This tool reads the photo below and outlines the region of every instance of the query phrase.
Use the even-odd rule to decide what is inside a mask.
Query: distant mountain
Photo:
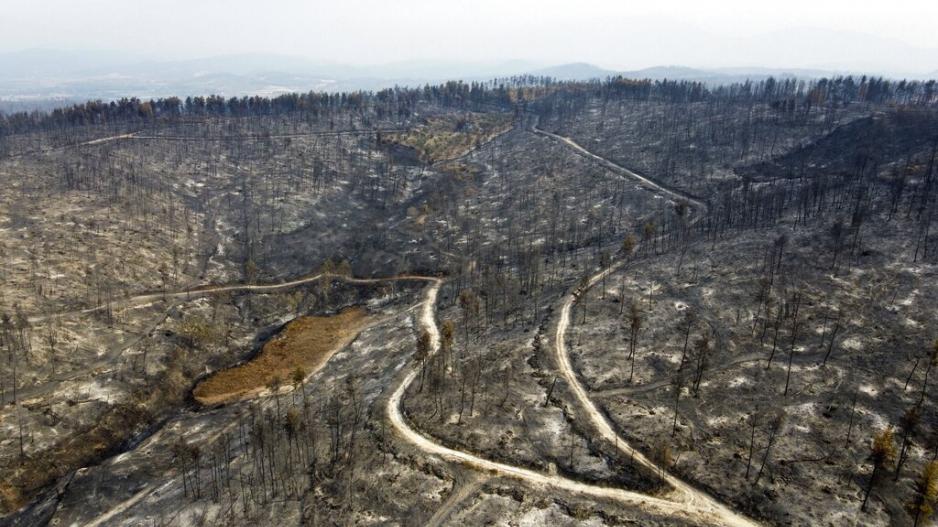
[[[704,78],[714,76],[714,73],[704,70],[680,66],[657,66],[638,70],[620,72],[619,74],[625,77],[634,78],[644,78],[657,80],[661,79],[682,80],[700,80]]]
[[[614,76],[638,79],[690,81],[701,82],[712,85],[746,81],[747,80],[759,81],[769,77],[782,78],[802,78],[807,79],[862,73],[802,68],[745,68],[741,67],[704,69],[681,66],[658,66],[635,70],[619,71],[606,69],[587,63],[571,63],[530,71],[532,75],[547,76],[562,80],[579,80],[602,79]]]
[[[826,70],[798,68],[725,68],[701,69],[678,66],[659,66],[638,70],[618,72],[624,77],[631,78],[645,78],[655,80],[672,80],[701,82],[711,85],[763,80],[769,77],[780,78],[799,78],[808,79],[850,74],[847,72],[841,72]]]
[[[521,60],[514,60],[491,62],[435,61],[419,60],[421,61],[406,61],[380,65],[363,66],[358,69],[363,76],[391,79],[427,79],[440,81],[450,79],[475,80],[488,80],[493,78],[511,76],[530,70],[543,67],[543,64]]]
[[[604,79],[613,76],[638,79],[690,81],[702,82],[708,84],[723,84],[751,80],[758,81],[769,77],[782,78],[818,78],[828,76],[844,75],[848,73],[824,70],[797,68],[793,69],[773,68],[725,68],[703,69],[680,66],[657,66],[638,70],[620,71],[606,69],[587,63],[571,63],[530,71],[532,75],[548,76],[563,80],[579,80]]]
[[[823,70],[888,73],[892,77],[918,76],[914,73],[938,67],[938,49],[921,48],[896,39],[851,31],[836,31],[818,28],[791,28],[759,35],[739,40],[737,59],[746,64],[766,64],[766,57],[771,57],[776,64],[788,64]]]
[[[39,49],[0,54],[0,98],[7,101],[109,99],[131,96],[144,98],[177,95],[197,95],[214,93],[230,96],[253,94],[274,95],[287,92],[308,91],[376,90],[397,85],[419,85],[455,79],[466,80],[483,80],[514,75],[538,68],[543,64],[527,61],[476,62],[430,61],[410,61],[368,66],[357,66],[313,60],[301,57],[271,54],[238,54],[186,60],[156,60],[117,53],[77,52]]]
[[[693,68],[678,65],[653,67],[628,71],[617,71],[584,62],[553,65],[520,60],[467,62],[422,60],[363,66],[350,65],[293,56],[260,53],[228,55],[186,60],[161,60],[115,51],[74,51],[33,49],[0,54],[0,112],[15,109],[44,108],[66,101],[97,99],[107,100],[133,96],[144,98],[215,94],[227,96],[257,95],[274,96],[286,92],[372,90],[396,86],[417,86],[449,80],[482,81],[522,74],[553,77],[562,80],[604,79],[616,75],[632,78],[663,79],[697,81],[713,85],[777,77],[812,78],[850,73],[861,74],[864,70],[744,67]],[[791,40],[792,36],[786,33],[770,35],[759,41],[741,40],[736,45],[757,47],[780,46],[779,39]],[[833,34],[831,47],[840,47],[863,40],[852,34]],[[821,35],[810,33],[800,35],[809,43],[792,43],[800,47],[808,46]],[[913,78],[938,78],[938,71],[926,75],[914,75]],[[836,54],[818,52],[819,60]],[[864,43],[864,48],[882,41],[875,40]],[[881,51],[880,58],[891,56]]]
[[[618,74],[614,71],[601,68],[592,64],[580,62],[558,65],[545,68],[540,68],[527,73],[537,76],[546,76],[561,80],[578,80],[603,79]]]
[[[124,68],[144,60],[142,56],[115,51],[84,51],[80,52],[63,50],[36,48],[12,52],[0,53],[0,80],[45,78],[110,69]]]

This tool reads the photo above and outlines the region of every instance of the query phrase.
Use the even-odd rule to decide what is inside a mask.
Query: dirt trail
[[[480,473],[472,473],[464,483],[460,484],[454,483],[454,489],[447,498],[435,512],[425,525],[425,527],[442,527],[459,505],[470,496],[480,489],[490,478]]]
[[[619,439],[619,448],[653,471],[662,473],[664,479],[674,487],[677,499],[658,497],[623,489],[587,484],[553,474],[547,474],[485,459],[474,454],[450,448],[412,428],[403,415],[403,397],[407,389],[420,372],[414,365],[388,399],[387,412],[392,425],[402,437],[426,453],[494,475],[522,480],[540,487],[553,487],[584,495],[612,499],[657,514],[680,516],[684,519],[717,525],[751,526],[755,524],[735,514],[705,494],[696,490],[674,477],[664,473],[660,468]],[[418,321],[420,326],[430,334],[431,355],[439,350],[440,336],[434,315],[437,295],[443,280],[434,279],[427,291]],[[616,442],[615,433],[587,398],[586,402],[606,428],[600,428],[600,433],[611,442]],[[564,313],[558,326],[558,335],[562,336],[569,321],[569,311],[572,301],[568,299],[564,306]],[[571,386],[580,390],[578,397],[586,395],[573,374]],[[594,282],[618,266],[618,264],[592,278]],[[565,354],[565,348],[560,351]]]
[[[337,130],[329,131],[288,133],[284,134],[255,134],[226,137],[204,137],[144,135],[142,131],[131,132],[74,143],[61,145],[38,150],[33,150],[9,155],[0,159],[11,159],[24,157],[32,155],[43,154],[75,147],[97,145],[125,139],[142,140],[195,141],[259,140],[264,139],[293,138],[323,136],[364,135],[369,134],[403,132],[409,130],[405,128],[391,128],[389,129]]]
[[[332,137],[352,135],[365,135],[406,132],[409,128],[388,128],[382,129],[342,130],[272,134],[246,134],[226,136],[214,136],[204,137],[168,135],[133,135],[133,139],[140,140],[189,141],[194,142],[206,141],[215,142],[253,140],[310,137]]]
[[[562,306],[556,332],[554,345],[556,360],[561,373],[592,425],[603,439],[614,445],[623,453],[641,465],[653,471],[674,488],[672,503],[693,511],[697,514],[709,518],[719,525],[738,526],[753,526],[757,524],[733,511],[704,492],[694,488],[661,468],[627,443],[624,439],[617,434],[608,420],[599,410],[590,398],[573,369],[565,343],[566,330],[569,325],[572,307],[578,297],[576,292],[566,298]],[[591,287],[621,266],[622,261],[609,267],[592,277],[582,292]]]
[[[419,373],[414,366],[388,400],[387,411],[392,424],[403,437],[424,451],[493,474],[524,480],[537,485],[561,488],[578,493],[614,499],[652,512],[676,515],[717,525],[747,527],[758,525],[731,510],[704,492],[696,489],[665,471],[632,447],[620,437],[590,399],[572,367],[565,344],[566,329],[569,325],[572,307],[577,298],[577,293],[572,293],[564,300],[555,336],[555,350],[559,368],[582,408],[602,438],[647,468],[659,474],[674,489],[667,499],[645,495],[637,492],[585,484],[555,475],[546,474],[484,459],[469,453],[445,447],[410,427],[402,413],[403,395]],[[537,131],[561,141],[587,156],[620,173],[637,179],[648,187],[686,201],[704,210],[708,207],[704,202],[670,191],[653,182],[589,152],[571,140],[556,135]],[[431,335],[431,355],[439,349],[439,333],[434,317],[436,298],[441,282],[437,280],[428,290],[419,323]],[[588,283],[586,290],[621,266],[619,261],[592,277]]]
[[[96,145],[119,140],[134,138],[139,132],[126,133],[89,140],[76,143],[66,144],[38,150],[33,150],[9,155],[5,157],[0,157],[0,160],[5,159],[12,159],[24,157],[32,155],[49,153],[54,151],[83,146]]]
[[[407,389],[419,373],[419,369],[414,366],[390,396],[387,405],[388,416],[392,425],[402,437],[424,452],[494,475],[523,480],[541,487],[554,487],[577,493],[603,498],[609,498],[632,505],[653,509],[658,513],[677,514],[690,518],[688,509],[682,504],[636,492],[615,488],[586,484],[559,476],[547,474],[485,459],[470,453],[450,448],[438,443],[433,439],[413,429],[403,415],[403,397]],[[439,350],[440,336],[434,316],[437,296],[442,280],[434,280],[428,290],[418,319],[420,326],[430,334],[430,349],[432,355]]]
[[[95,145],[110,142],[117,140],[134,138],[139,132],[133,132],[129,133],[123,134],[107,137],[86,141],[75,145],[76,146]]]
[[[708,207],[705,202],[676,190],[673,190],[650,178],[637,173],[589,151],[568,137],[561,136],[538,128],[534,126],[531,130],[537,134],[554,139],[561,142],[588,159],[595,161],[604,167],[618,174],[637,181],[647,188],[661,194],[667,195],[679,201],[684,201],[701,211],[707,211]]]
[[[605,388],[591,391],[591,396],[604,398],[624,395],[632,395],[646,392],[673,385],[673,376],[668,376],[660,380],[647,383],[630,386],[618,386]],[[745,354],[735,358],[708,368],[709,374],[720,372],[728,371],[736,366],[753,362],[757,362],[765,360],[765,352],[754,352]]]
[[[182,291],[147,293],[116,300],[111,303],[111,308],[115,310],[125,310],[146,307],[162,300],[179,299],[189,300],[207,295],[226,292],[241,292],[245,291],[260,292],[276,291],[310,283],[325,277],[329,277],[351,283],[375,283],[398,280],[421,281],[431,278],[417,275],[401,275],[393,277],[355,278],[333,273],[320,273],[290,281],[271,284],[258,284],[206,285],[198,286]],[[28,319],[30,323],[41,322],[48,319],[79,314],[89,314],[104,310],[108,306],[103,304],[93,307],[42,315],[30,315]]]
[[[210,294],[225,292],[250,291],[273,291],[297,286],[312,282],[321,278],[323,274],[316,275],[276,284],[240,284],[234,285],[200,286],[183,291],[152,293],[147,293],[116,300],[111,303],[111,308],[115,310],[130,309],[144,307],[162,300],[166,300],[183,298],[187,300]],[[32,315],[28,317],[30,323],[40,322],[47,319],[79,314],[90,314],[106,309],[107,305],[103,304],[88,308],[68,311],[45,315]]]
[[[592,424],[602,438],[616,446],[619,450],[647,468],[657,473],[675,489],[673,493],[675,499],[700,515],[715,519],[718,524],[733,526],[752,526],[756,524],[747,518],[736,513],[706,493],[697,489],[668,473],[631,446],[616,433],[608,419],[602,414],[590,398],[572,366],[565,342],[566,331],[570,322],[572,308],[578,297],[605,277],[619,268],[624,262],[620,261],[595,274],[582,290],[570,294],[563,302],[555,336],[554,348],[557,364],[568,385]],[[535,127],[534,132],[559,140],[581,154],[621,174],[638,180],[645,186],[687,202],[705,211],[707,204],[694,198],[666,188],[655,182],[590,152],[569,138],[540,130]],[[694,221],[700,218],[699,213]]]

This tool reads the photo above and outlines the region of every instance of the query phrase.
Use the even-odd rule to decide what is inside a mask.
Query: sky
[[[286,54],[339,63],[372,64],[417,60],[488,61],[520,59],[552,63],[583,61],[618,70],[668,64],[695,66],[862,67],[865,59],[871,67],[927,71],[938,69],[938,53],[928,53],[938,49],[938,1],[792,0],[769,2],[758,0],[638,0],[330,0],[0,0],[0,53],[33,48],[84,50],[116,50],[161,59],[183,59],[225,54],[256,53]],[[838,52],[818,53],[818,47],[829,43]]]

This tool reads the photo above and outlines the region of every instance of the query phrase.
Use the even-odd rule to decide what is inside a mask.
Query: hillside
[[[928,85],[871,78],[775,79],[736,84],[612,77],[587,64],[572,64],[495,85],[476,82],[348,93],[304,92],[272,97],[188,97],[81,104],[50,113],[0,115],[0,310],[0,525],[735,525],[913,525],[924,496],[916,485],[938,453],[938,406],[934,380],[938,357],[938,236],[933,225],[938,204],[938,100]],[[586,82],[542,78],[547,75],[603,78]]]

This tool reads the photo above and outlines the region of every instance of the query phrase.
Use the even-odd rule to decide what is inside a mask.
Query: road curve
[[[693,487],[662,469],[625,441],[613,428],[610,422],[592,401],[572,366],[565,342],[566,331],[570,323],[572,307],[581,294],[585,294],[595,284],[619,268],[625,262],[620,260],[590,278],[585,287],[568,295],[562,305],[554,341],[555,358],[561,373],[593,426],[602,438],[616,446],[619,450],[647,468],[659,473],[663,479],[673,487],[678,501],[716,520],[718,524],[737,527],[758,525],[749,519],[733,511],[706,493]],[[587,150],[569,138],[541,130],[535,127],[533,132],[558,140],[587,158],[595,160],[603,166],[620,174],[637,180],[645,187],[687,202],[703,211],[707,210],[706,203],[690,196],[665,188],[654,181],[616,164]],[[698,221],[702,215],[698,214],[691,222]]]
[[[111,309],[126,309],[143,307],[162,300],[183,298],[187,300],[216,293],[249,291],[254,292],[267,292],[290,288],[310,283],[325,277],[329,277],[351,283],[375,283],[391,281],[422,281],[434,278],[407,274],[388,277],[362,278],[357,278],[335,273],[320,273],[315,275],[308,276],[285,282],[269,284],[202,285],[182,291],[151,293],[146,293],[116,300],[111,303]],[[103,310],[107,307],[104,303],[93,307],[43,315],[29,315],[28,319],[30,323],[40,322],[48,319],[77,314],[89,314]]]
[[[736,513],[704,492],[696,489],[663,470],[620,437],[590,399],[572,367],[564,342],[572,307],[578,296],[576,291],[564,299],[555,337],[555,349],[558,366],[581,406],[601,436],[642,465],[658,474],[675,489],[667,499],[626,490],[586,484],[555,475],[542,473],[485,459],[470,453],[449,448],[412,428],[403,415],[402,407],[404,393],[420,372],[415,364],[389,398],[387,408],[389,420],[400,435],[423,451],[491,474],[522,480],[540,486],[549,486],[591,496],[613,499],[655,513],[680,516],[688,520],[735,527],[753,527],[758,524]],[[634,178],[648,188],[687,202],[700,210],[707,211],[707,203],[665,188],[653,181],[591,153],[568,138],[542,131],[534,127],[535,132],[561,141],[586,157],[596,160],[606,167],[623,176]],[[420,326],[430,334],[431,354],[438,352],[440,338],[434,315],[437,294],[443,281],[436,279],[428,289],[419,320]],[[621,260],[591,277],[583,292],[622,265]]]
[[[493,475],[523,480],[536,486],[561,488],[575,493],[616,500],[631,505],[659,513],[682,516],[692,520],[694,515],[706,514],[706,511],[696,511],[684,504],[623,489],[587,484],[559,476],[543,473],[482,458],[474,454],[450,448],[438,443],[433,439],[413,429],[403,415],[402,406],[403,397],[407,389],[419,374],[419,369],[415,364],[388,399],[387,410],[389,420],[399,435],[422,451]],[[430,336],[430,355],[435,354],[440,348],[440,335],[435,320],[436,297],[443,280],[434,280],[428,289],[419,318],[419,324]]]
[[[733,511],[706,493],[691,486],[661,468],[630,445],[616,433],[608,419],[599,411],[580,382],[572,366],[565,342],[566,331],[569,325],[572,307],[579,295],[575,292],[567,296],[562,306],[556,332],[554,345],[556,362],[561,373],[589,420],[600,436],[636,462],[657,473],[676,490],[673,494],[675,503],[709,518],[717,524],[738,527],[751,527],[757,524]],[[622,265],[621,261],[605,269],[592,277],[580,293],[584,293],[604,277],[613,272]]]
[[[591,403],[576,378],[566,356],[565,347],[560,347],[558,355],[562,354],[565,367],[564,376],[570,375],[567,380],[594,420],[598,420],[600,433],[611,442],[617,442],[620,449],[631,456],[641,464],[658,473],[675,489],[676,499],[657,497],[623,489],[587,484],[552,474],[547,474],[485,459],[474,454],[449,448],[412,428],[403,414],[403,395],[420,372],[415,364],[387,400],[387,412],[389,420],[399,435],[424,452],[494,475],[522,480],[540,487],[554,487],[580,494],[611,499],[657,514],[678,516],[691,521],[700,520],[708,524],[747,527],[756,525],[731,511],[708,496],[667,473],[617,437],[611,427]],[[430,336],[430,355],[439,351],[440,335],[435,319],[436,300],[442,279],[432,279],[431,285],[427,290],[419,318],[419,324]],[[568,324],[573,294],[565,302],[557,333],[561,340]],[[592,284],[619,266],[616,264],[592,278]]]

